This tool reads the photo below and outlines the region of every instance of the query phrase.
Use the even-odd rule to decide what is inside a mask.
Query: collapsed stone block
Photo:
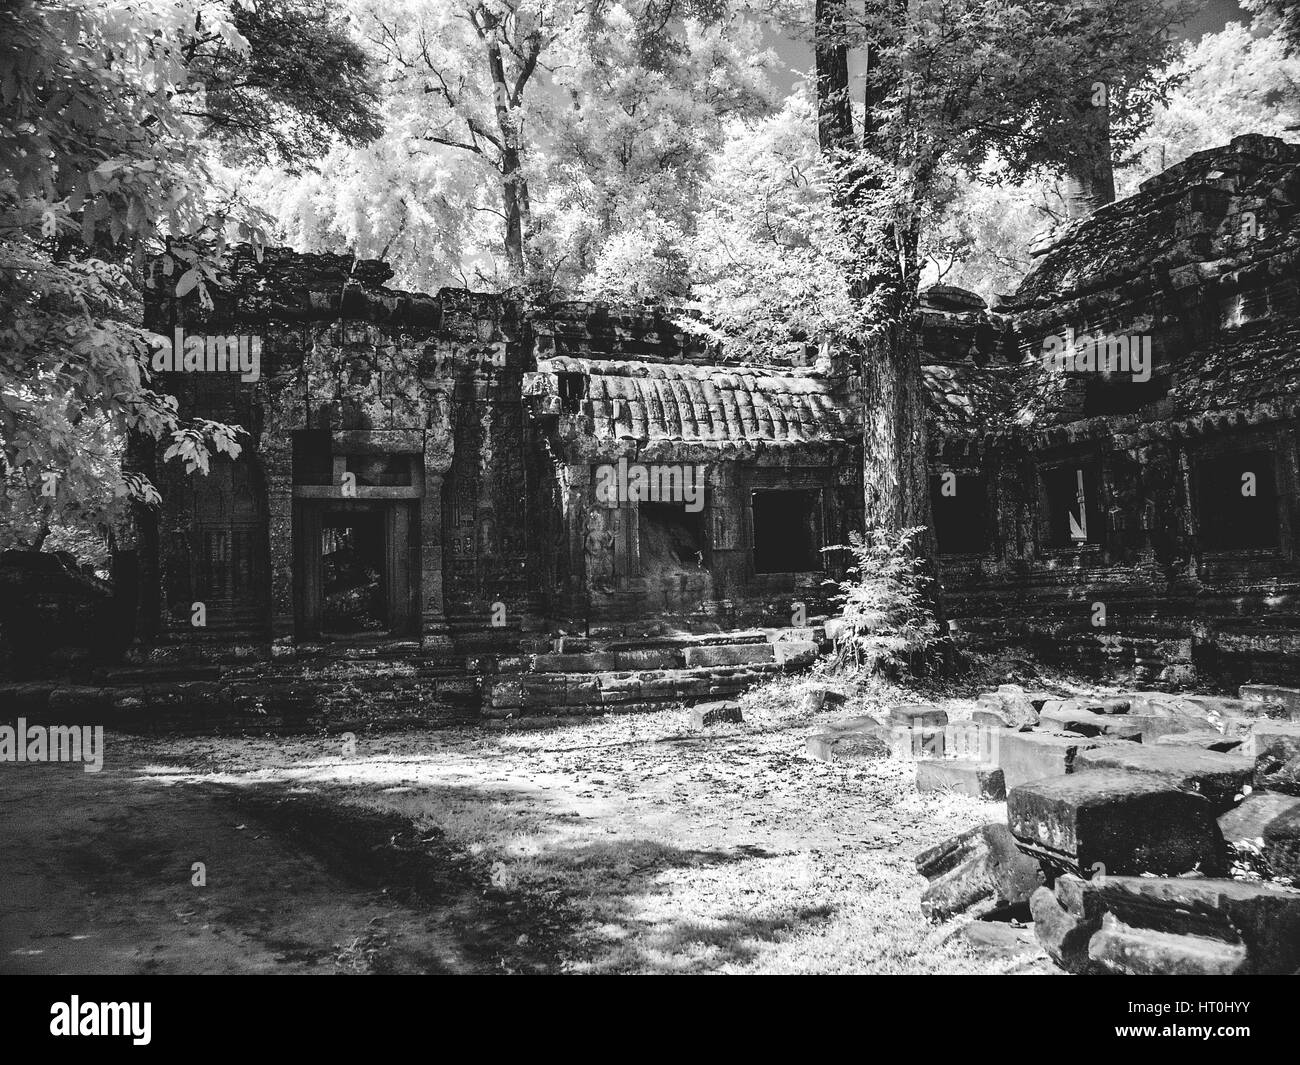
[[[1223,868],[1223,843],[1210,804],[1202,797],[1181,791],[1152,775],[1101,769],[1034,781],[1011,788],[1008,797],[1008,827],[1024,851],[1065,870],[1080,873],[1100,864],[1107,873],[1150,873],[1174,875],[1193,871],[1218,872]]]
[[[917,728],[930,727],[941,727],[948,724],[948,716],[945,710],[923,704],[905,704],[890,708],[888,719],[891,724],[903,727]]]
[[[1186,746],[1133,744],[1118,744],[1082,752],[1075,763],[1075,774],[1096,770],[1117,770],[1154,777],[1172,787],[1205,797],[1218,813],[1232,807],[1237,797],[1250,782],[1254,766],[1249,760],[1237,755],[1214,752]]]
[[[817,713],[824,708],[834,708],[843,705],[846,701],[846,696],[842,693],[823,685],[817,685],[807,690],[802,697],[800,707],[802,712],[808,714]]]
[[[1268,885],[1217,879],[1116,876],[1106,875],[1086,881],[1068,875],[1058,878],[1054,891],[1039,889],[1030,901],[1036,936],[1051,956],[1068,971],[1138,975],[1176,974],[1185,975],[1290,974],[1300,965],[1300,892]]]
[[[1199,730],[1185,733],[1162,735],[1155,740],[1158,746],[1187,746],[1220,753],[1231,753],[1241,747],[1243,738],[1227,736],[1215,731]]]
[[[1230,844],[1258,847],[1272,875],[1300,879],[1300,797],[1262,791],[1257,791],[1248,796],[1239,806],[1219,818],[1219,826],[1224,839]]]
[[[1010,720],[1013,726],[1036,725],[1039,720],[1038,710],[1033,698],[1021,686],[1012,684],[1000,685],[995,693],[1002,711]],[[1040,707],[1048,696],[1042,695],[1038,704]]]
[[[1008,732],[998,736],[996,762],[1003,771],[1007,788],[1011,789],[1026,782],[1071,772],[1079,752],[1095,746],[1101,741],[1031,732]]]
[[[990,823],[964,832],[920,853],[916,858],[917,871],[931,882],[921,898],[921,910],[928,920],[939,921],[960,914],[977,916],[1027,903],[1031,894],[1045,881],[1045,875],[1038,862],[1022,853],[1005,825]]]
[[[856,718],[854,727],[841,727],[825,733],[808,737],[805,748],[812,757],[828,762],[872,760],[888,757],[891,752],[891,738],[889,729],[870,718]]]
[[[1262,717],[1300,719],[1300,689],[1266,684],[1251,684],[1240,686],[1239,693],[1241,700],[1253,708],[1258,708],[1257,713]]]
[[[1119,739],[1142,740],[1141,725],[1129,719],[1127,715],[1108,715],[1079,707],[1071,701],[1057,706],[1045,705],[1040,715],[1040,724],[1045,727],[1072,732],[1085,737],[1107,736]]]
[[[1016,727],[1011,715],[1002,710],[1000,706],[995,708],[983,703],[979,708],[971,711],[971,722],[986,728],[1012,728]]]
[[[1121,697],[1095,697],[1083,696],[1069,699],[1062,702],[1059,708],[1072,712],[1082,711],[1095,714],[1108,715],[1120,715],[1129,713],[1131,708],[1130,699]]]
[[[702,728],[723,723],[743,723],[743,715],[740,703],[732,701],[715,701],[698,704],[690,709],[691,727]]]
[[[1259,720],[1255,724],[1244,749],[1253,761],[1254,786],[1293,795],[1300,795],[1300,722]]]
[[[917,766],[917,787],[920,792],[952,792],[986,800],[1000,801],[1006,798],[1005,785],[1002,770],[990,763],[971,760],[942,758],[918,761]]]
[[[815,661],[818,655],[818,648],[817,643],[791,640],[778,642],[771,644],[776,662],[791,668],[809,666]]]

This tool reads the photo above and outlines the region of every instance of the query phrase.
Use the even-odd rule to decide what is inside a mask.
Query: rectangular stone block
[[[1001,801],[1007,798],[1002,770],[990,763],[959,759],[942,758],[917,761],[917,787],[920,792],[950,792],[992,801]]]
[[[1218,813],[1234,806],[1235,798],[1251,780],[1255,766],[1247,758],[1184,746],[1135,744],[1117,744],[1081,753],[1075,764],[1076,774],[1100,770],[1117,770],[1153,777],[1174,788],[1205,797]]]
[[[1107,874],[1140,874],[1177,875],[1195,870],[1213,874],[1222,870],[1222,841],[1212,808],[1205,798],[1175,789],[1156,776],[1108,769],[1037,780],[1012,788],[1008,796],[1008,821],[1012,833],[1024,851],[1074,873],[1091,872],[1099,862]]]
[[[1242,974],[1293,974],[1300,965],[1300,893],[1270,885],[1218,879],[1107,876],[1084,887],[1112,921],[1103,920],[1102,930],[1124,926],[1121,935],[1094,937],[1088,951],[1095,965],[1104,971],[1120,974],[1211,973],[1226,971]],[[1218,969],[1207,966],[1224,965],[1234,956],[1240,959],[1236,968]],[[1163,936],[1182,941],[1175,945]]]
[[[774,661],[773,645],[766,642],[761,643],[730,645],[712,645],[686,648],[684,652],[685,662],[688,668],[715,666],[741,665]]]
[[[740,703],[732,701],[716,701],[698,704],[690,709],[690,717],[692,728],[703,728],[724,723],[743,723],[742,709]]]
[[[1040,725],[1045,728],[1073,732],[1086,737],[1106,736],[1126,740],[1142,740],[1141,724],[1132,720],[1126,715],[1109,715],[1078,707],[1077,704],[1066,703],[1055,707],[1045,705],[1040,714]]]
[[[1255,787],[1300,796],[1300,722],[1257,720],[1243,748],[1254,761],[1253,779]]]
[[[1071,773],[1078,753],[1096,746],[1105,741],[1056,736],[1046,733],[1009,731],[999,737],[997,763],[1003,771],[1007,790],[1030,781]]]
[[[1239,693],[1241,700],[1250,707],[1258,707],[1259,715],[1274,718],[1300,719],[1300,689],[1266,684],[1252,684],[1240,686]]]
[[[1187,746],[1220,753],[1228,753],[1236,751],[1242,746],[1243,738],[1238,736],[1227,736],[1215,731],[1198,730],[1179,734],[1168,734],[1157,737],[1156,744],[1162,746]]]
[[[684,657],[680,649],[666,648],[643,648],[615,651],[616,669],[623,670],[665,669],[682,668],[684,664]]]
[[[793,667],[810,665],[816,660],[818,653],[817,643],[789,640],[772,643],[776,663]]]
[[[942,727],[948,723],[948,716],[945,710],[924,704],[905,704],[891,707],[888,716],[890,723],[898,726],[915,728],[926,727]]]
[[[921,898],[921,911],[931,921],[945,920],[960,913],[975,916],[1025,905],[1044,879],[1039,862],[1022,852],[1006,826],[1000,823],[991,823],[968,830],[918,854],[915,860],[918,873],[931,881]]]
[[[875,760],[889,757],[890,747],[887,734],[865,731],[854,732],[842,731],[810,736],[806,741],[806,749],[812,757],[829,762]]]
[[[530,671],[536,673],[584,673],[612,671],[619,667],[614,653],[603,652],[599,653],[556,653],[540,654],[532,656]]]

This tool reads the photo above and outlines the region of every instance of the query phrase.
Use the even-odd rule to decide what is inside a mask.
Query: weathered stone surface
[[[917,787],[920,792],[953,792],[981,799],[1000,801],[1007,798],[1002,770],[990,763],[951,758],[940,758],[917,761]]]
[[[1085,737],[1107,736],[1118,739],[1142,740],[1141,724],[1130,720],[1127,714],[1119,715],[1104,714],[1081,708],[1072,701],[1058,706],[1045,705],[1040,715],[1040,724],[1045,728],[1072,732]]]
[[[921,728],[926,727],[941,727],[948,724],[948,716],[945,710],[923,704],[906,704],[892,707],[887,717],[891,724],[903,727]]]
[[[686,648],[684,652],[685,661],[688,668],[715,666],[742,665],[752,663],[770,662],[774,660],[773,644],[765,643],[727,645],[709,645]]]
[[[1008,790],[1026,782],[1071,772],[1079,752],[1098,745],[1100,741],[1031,732],[1008,732],[998,737],[996,760],[1003,773]]]
[[[1055,892],[1037,891],[1030,903],[1038,939],[1057,962],[1071,971],[1142,975],[1290,974],[1300,965],[1300,893],[1273,886],[1218,879],[1143,877],[1105,875],[1086,881],[1073,877],[1058,877]]]
[[[530,671],[541,673],[592,672],[612,671],[618,668],[617,656],[613,653],[550,653],[533,655],[530,665]]]
[[[808,737],[805,748],[812,757],[828,762],[843,761],[874,760],[888,757],[892,751],[888,731],[876,724],[874,729],[864,728],[852,731],[847,730],[830,732]]]
[[[916,859],[917,871],[931,881],[921,900],[922,913],[930,920],[944,920],[960,913],[980,915],[1024,904],[1043,881],[1043,873],[1039,863],[1021,852],[1004,824],[990,823],[969,830],[919,854]]]
[[[1153,776],[1171,786],[1206,798],[1217,811],[1226,810],[1234,804],[1235,798],[1250,781],[1254,768],[1253,763],[1237,755],[1202,750],[1194,747],[1166,745],[1123,744],[1082,752],[1076,761],[1074,769],[1076,774],[1097,770],[1123,770],[1131,773]]]
[[[681,668],[684,664],[684,656],[682,650],[675,648],[638,648],[616,651],[615,655],[616,663],[615,668],[619,670],[635,670]]]
[[[1255,724],[1244,749],[1253,760],[1253,778],[1255,786],[1294,795],[1300,795],[1300,722],[1259,720]]]
[[[811,665],[816,659],[818,655],[818,646],[815,642],[793,641],[781,641],[772,644],[776,662],[791,668]]]
[[[1013,726],[1036,725],[1039,720],[1039,714],[1033,698],[1022,686],[1011,684],[999,685],[996,694],[1001,710],[1008,716]],[[1040,697],[1039,705],[1048,698],[1044,695]]]
[[[1245,844],[1260,850],[1272,875],[1300,879],[1300,797],[1256,790],[1238,806],[1219,818],[1219,826],[1225,840],[1231,844]]]
[[[732,701],[715,701],[698,704],[691,708],[690,716],[692,727],[702,728],[724,723],[743,723],[743,715],[740,703]]]
[[[1022,924],[992,920],[976,920],[964,926],[961,934],[975,953],[986,958],[1009,960],[1029,954],[1038,954],[1040,949],[1032,930]]]
[[[1009,728],[1016,727],[1010,714],[998,707],[994,708],[985,704],[971,711],[971,722],[986,728]]]
[[[1174,875],[1191,871],[1218,872],[1222,865],[1222,842],[1210,803],[1199,796],[1174,789],[1157,776],[1096,768],[1090,771],[1034,781],[1012,788],[1008,796],[1008,826],[1023,850],[1077,874],[1100,863],[1108,873],[1153,873]]]
[[[1088,944],[1099,923],[1091,924],[1061,902],[1052,888],[1043,886],[1037,889],[1030,898],[1030,910],[1036,939],[1057,964],[1073,973],[1086,973],[1089,967]],[[1058,890],[1067,877],[1063,876],[1057,879]]]
[[[1220,753],[1230,753],[1241,747],[1244,740],[1240,737],[1230,737],[1214,731],[1201,730],[1178,734],[1161,735],[1155,740],[1158,746],[1187,746]]]
[[[1265,717],[1300,719],[1300,689],[1266,684],[1252,684],[1242,686],[1239,690],[1240,700],[1253,707],[1259,707],[1258,713]]]
[[[1060,708],[1070,712],[1081,711],[1096,714],[1108,715],[1127,714],[1131,708],[1130,699],[1122,697],[1108,697],[1082,696],[1065,700],[1060,703]]]

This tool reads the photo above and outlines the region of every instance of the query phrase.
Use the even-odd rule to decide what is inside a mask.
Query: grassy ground
[[[852,697],[844,707],[810,716],[799,698],[817,677],[778,680],[744,696],[745,723],[692,731],[684,709],[511,729],[464,728],[342,737],[109,739],[105,772],[94,776],[63,766],[29,767],[29,775],[0,772],[0,800],[14,813],[25,788],[42,796],[40,817],[0,831],[5,852],[31,856],[26,881],[0,883],[11,902],[0,918],[0,958],[10,971],[55,971],[69,963],[112,972],[142,964],[125,946],[149,941],[154,971],[557,971],[577,973],[778,972],[1033,972],[1047,968],[1033,946],[992,956],[972,951],[956,924],[930,926],[920,917],[915,853],[967,827],[1005,816],[1001,804],[916,792],[913,763],[893,760],[828,765],[807,757],[803,741],[837,717],[883,712],[886,703],[916,699],[919,693],[841,685]],[[126,825],[151,857],[141,865],[128,854],[97,884],[85,869]],[[995,676],[924,694],[963,717],[971,694],[1007,677],[1001,665]],[[94,953],[106,927],[115,929],[119,950],[109,960]],[[208,862],[209,887],[188,884],[192,861]],[[49,907],[58,908],[62,939],[49,939]]]

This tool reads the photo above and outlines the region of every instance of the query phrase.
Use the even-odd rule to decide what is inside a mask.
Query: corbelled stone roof
[[[979,369],[970,358],[934,358],[926,368],[932,425],[939,437],[968,438],[1010,431],[1047,441],[1119,432],[1125,435],[1189,431],[1295,417],[1300,393],[1300,146],[1271,138],[1244,135],[1224,146],[1198,153],[1144,183],[1139,192],[1061,230],[1013,297],[1003,300],[993,320],[1014,326],[991,364]],[[1148,339],[1152,347],[1154,385],[1133,414],[1089,415],[1086,392],[1101,379],[1094,371],[1062,374],[1044,366],[1045,341],[1068,333]],[[1127,385],[1116,375],[1116,394]]]
[[[860,422],[842,381],[813,372],[748,366],[726,367],[557,357],[538,361],[538,373],[527,375],[523,389],[539,415],[559,418],[561,438],[590,440],[589,451],[598,454],[712,452],[732,459],[791,450],[840,446],[857,440]],[[575,375],[571,383],[561,384],[564,375]]]

